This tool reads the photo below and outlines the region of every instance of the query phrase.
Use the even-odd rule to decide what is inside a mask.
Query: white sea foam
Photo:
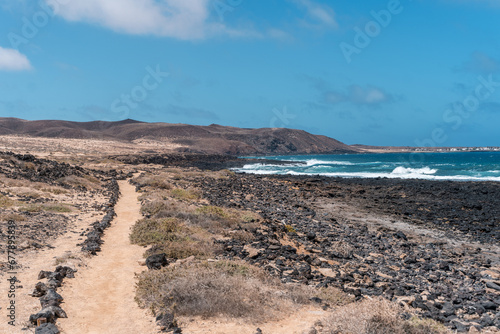
[[[491,181],[500,182],[500,177],[494,176],[488,176],[480,177],[464,175],[459,175],[439,176],[430,174],[414,173],[399,174],[389,173],[350,172],[318,173],[308,173],[292,171],[279,170],[269,170],[247,169],[233,169],[238,172],[261,175],[283,174],[290,175],[314,175],[332,177],[357,178],[390,178],[413,179],[438,180],[463,181]]]
[[[346,161],[327,161],[316,159],[305,159],[303,160],[288,160],[288,164],[266,164],[258,163],[245,165],[243,168],[235,168],[234,171],[238,172],[265,175],[279,174],[294,175],[316,175],[332,177],[357,178],[390,178],[413,179],[440,180],[471,181],[493,181],[500,182],[500,177],[498,168],[487,171],[472,173],[473,171],[467,168],[461,173],[466,175],[436,175],[438,171],[438,164],[434,164],[420,168],[413,168],[394,165],[386,162],[366,162],[354,163]],[[336,166],[340,167],[343,165],[347,166],[354,165],[367,165],[364,171],[356,171],[349,172],[344,168],[338,171]],[[444,168],[440,174],[444,174],[448,171]],[[441,167],[449,164],[440,164]],[[359,170],[359,166],[355,168]]]
[[[404,175],[421,175],[419,174],[427,175],[431,175],[436,173],[438,169],[432,169],[428,167],[418,168],[409,168],[403,167],[399,166],[401,167],[396,167],[392,172],[391,174]]]
[[[354,163],[347,161],[327,161],[315,159],[309,159],[311,160],[307,160],[304,162],[308,165],[306,166],[325,165],[354,165]]]
[[[264,175],[281,174],[280,171],[272,170],[267,170],[249,169],[232,169],[233,171],[238,172],[248,173],[249,174]]]

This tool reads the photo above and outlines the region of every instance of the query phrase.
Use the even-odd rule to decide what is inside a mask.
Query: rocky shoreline
[[[111,159],[140,169],[147,165],[155,165],[154,171],[164,169],[161,165],[176,168],[173,187],[199,190],[201,197],[211,205],[255,212],[262,218],[244,229],[253,236],[247,239],[224,238],[216,241],[222,250],[221,258],[242,259],[262,268],[285,283],[299,283],[319,287],[335,286],[359,300],[381,296],[404,306],[408,311],[402,315],[409,318],[414,311],[424,318],[434,319],[459,332],[489,328],[500,329],[500,184],[492,182],[462,182],[386,179],[350,179],[297,176],[262,176],[224,172],[222,177],[214,177],[203,171],[235,167],[254,161],[219,155],[174,154],[168,155],[115,156]],[[94,209],[107,213],[100,221],[79,233],[88,238],[79,245],[85,252],[94,253],[99,251],[103,229],[107,227],[114,214],[112,208],[119,195],[115,179],[130,177],[131,173],[85,169],[67,164],[4,151],[0,170],[9,182],[42,183],[79,194],[88,194],[88,200],[103,195],[110,201]],[[40,239],[40,243],[65,231],[68,219],[48,222],[41,226],[31,223],[47,213],[43,212],[30,214],[21,212],[30,222],[20,225],[20,236],[31,236],[45,228],[53,233]],[[63,278],[72,276],[61,273],[65,268],[61,267],[53,272],[43,272],[48,284],[37,286],[34,295],[40,297],[60,286]],[[59,181],[71,177],[109,181],[108,187],[92,189]],[[56,201],[4,192],[17,203],[42,204]],[[59,307],[60,296],[53,294],[52,305],[41,303],[41,307]],[[36,318],[47,318],[44,312],[30,320],[40,326]],[[314,301],[329,309],[325,301],[318,298]],[[50,309],[56,319],[58,309]],[[18,211],[6,206],[13,214]],[[382,223],[373,225],[373,219]]]
[[[413,180],[361,179],[341,179],[280,176],[261,176],[237,174],[225,179],[201,178],[192,181],[203,189],[203,195],[213,205],[253,210],[263,217],[262,228],[250,230],[256,239],[248,243],[232,239],[221,241],[227,258],[242,258],[265,269],[285,282],[298,282],[318,286],[336,286],[360,299],[381,296],[400,303],[428,318],[435,319],[460,332],[465,332],[473,327],[479,330],[489,327],[500,328],[500,254],[498,250],[500,185],[495,183],[453,182],[440,182]],[[392,220],[443,231],[446,239],[431,239],[405,233],[395,228],[374,228],[346,219],[317,205],[321,201],[334,205],[346,202],[361,209],[368,209],[369,215],[381,215]],[[468,241],[460,244],[449,242],[457,239]],[[483,247],[476,248],[478,241]]]

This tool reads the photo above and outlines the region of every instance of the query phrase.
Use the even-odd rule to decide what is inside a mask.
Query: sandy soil
[[[190,334],[203,334],[207,333],[218,334],[255,334],[257,329],[260,328],[263,334],[297,334],[308,333],[317,321],[320,321],[327,316],[328,312],[311,306],[297,311],[290,316],[282,319],[281,321],[271,322],[259,325],[246,323],[244,320],[237,321],[225,319],[207,320],[196,318],[189,319],[187,318],[180,318],[179,320],[183,333]]]
[[[148,151],[155,152],[171,152],[181,147],[180,145],[173,143],[167,138],[161,138],[154,140],[138,139],[130,142],[99,139],[78,139],[56,138],[49,138],[8,135],[0,136],[0,151],[12,151],[18,153],[28,153],[33,154],[38,157],[51,158],[66,156],[81,156],[111,154],[122,154]]]
[[[8,298],[9,284],[7,280],[11,275],[4,273],[0,275],[0,306],[1,308],[0,333],[7,333],[11,334],[28,332],[22,330],[28,323],[29,315],[39,312],[41,308],[38,298],[33,298],[30,294],[38,281],[38,273],[42,270],[53,270],[55,267],[55,259],[74,252],[81,238],[79,232],[83,229],[89,226],[90,222],[94,221],[96,217],[89,217],[81,220],[77,220],[73,225],[69,227],[70,232],[68,232],[51,243],[54,248],[46,248],[38,252],[30,251],[16,257],[16,261],[21,267],[17,272],[16,276],[20,282],[16,286],[16,296],[12,299]],[[11,300],[15,300],[16,312],[16,316],[15,327],[8,325],[7,308]],[[75,259],[71,259],[65,264],[80,269],[78,266],[79,261]]]
[[[130,245],[129,238],[130,229],[141,216],[139,211],[140,207],[134,187],[124,180],[119,182],[122,195],[115,208],[117,215],[110,228],[105,232],[102,250],[96,257],[91,259],[87,267],[78,272],[75,279],[67,280],[59,293],[66,299],[63,306],[68,315],[69,319],[59,319],[58,324],[63,333],[92,334],[119,333],[123,334],[156,333],[154,318],[143,310],[139,309],[134,300],[134,275],[145,269],[138,264],[144,250],[140,246]]]

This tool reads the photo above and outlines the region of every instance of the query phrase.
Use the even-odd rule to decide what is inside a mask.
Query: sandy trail
[[[129,241],[130,229],[140,217],[140,207],[134,187],[126,181],[119,181],[120,190],[122,194],[115,208],[117,216],[113,221],[111,227],[107,229],[103,238],[104,242],[101,252],[95,257],[90,260],[87,267],[79,271],[74,279],[66,280],[64,286],[58,291],[65,299],[62,306],[68,315],[68,319],[58,319],[58,325],[64,334],[91,334],[121,333],[140,334],[156,333],[155,325],[152,316],[139,308],[134,300],[134,290],[135,274],[145,270],[138,263],[144,250],[139,246],[132,245]]]
[[[16,276],[20,283],[16,284],[15,298],[10,298],[8,292],[10,288],[9,283],[7,280],[11,275],[4,273],[0,274],[0,333],[7,333],[11,334],[22,333],[31,333],[21,329],[27,326],[30,315],[36,313],[41,310],[39,299],[31,296],[30,294],[38,281],[38,275],[41,270],[52,270],[56,267],[55,259],[68,254],[75,254],[79,255],[79,247],[75,247],[77,243],[81,242],[81,238],[80,233],[89,226],[89,222],[97,220],[94,215],[86,213],[80,213],[81,219],[75,219],[73,223],[68,227],[68,232],[51,242],[52,247],[43,249],[37,252],[32,250],[18,254],[14,260],[22,267],[16,271]],[[15,326],[8,325],[8,312],[7,307],[9,307],[11,301],[15,301]],[[70,259],[67,264],[81,270],[77,265],[80,261]],[[7,261],[7,254],[1,254],[5,257],[1,261]]]

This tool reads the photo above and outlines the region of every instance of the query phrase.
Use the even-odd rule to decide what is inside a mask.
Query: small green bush
[[[161,219],[140,219],[133,227],[130,235],[130,239],[133,244],[144,246],[164,243],[178,239],[179,237],[177,233],[182,229],[177,219],[173,218],[165,218]]]
[[[225,212],[223,208],[216,206],[204,206],[196,209],[196,213],[197,213],[210,216],[215,216],[223,218],[228,218],[228,214]]]
[[[175,188],[170,191],[171,196],[177,199],[182,200],[195,200],[200,199],[201,195],[197,191],[190,189]]]

